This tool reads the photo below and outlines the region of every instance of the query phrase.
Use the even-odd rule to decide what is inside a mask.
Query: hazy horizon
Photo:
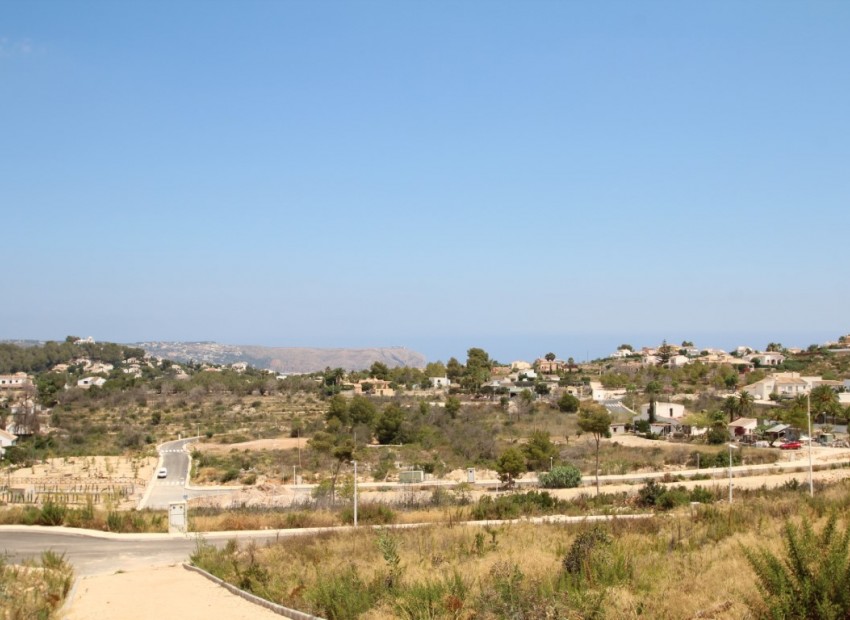
[[[845,333],[803,332],[797,333],[752,334],[742,333],[706,333],[689,335],[652,333],[636,334],[586,334],[495,336],[472,338],[461,348],[455,348],[455,339],[431,339],[407,343],[349,341],[335,344],[329,341],[318,344],[305,341],[289,342],[233,342],[207,338],[187,340],[161,339],[122,339],[100,338],[92,334],[75,333],[53,338],[3,338],[7,340],[61,341],[69,335],[85,338],[90,336],[96,340],[132,344],[146,342],[214,342],[221,345],[276,347],[295,347],[329,349],[355,349],[401,347],[423,354],[428,362],[439,361],[446,362],[452,356],[464,363],[468,348],[479,347],[487,351],[491,358],[505,365],[517,360],[532,361],[550,352],[565,360],[571,357],[580,362],[607,357],[622,344],[630,344],[636,348],[658,346],[664,341],[677,346],[685,340],[693,342],[699,348],[718,348],[730,351],[741,345],[763,350],[771,342],[778,342],[787,347],[806,348],[810,345],[834,341]]]

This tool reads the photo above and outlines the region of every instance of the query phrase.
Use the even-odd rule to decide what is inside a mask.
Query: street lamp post
[[[807,411],[808,433],[809,437],[808,444],[809,477],[808,479],[809,485],[810,497],[813,497],[813,476],[812,453],[812,441],[813,441],[811,420],[810,401],[810,394],[807,392]]]
[[[728,443],[729,453],[729,502],[731,506],[733,499],[733,486],[732,463],[732,449],[738,449],[738,447],[731,443]]]

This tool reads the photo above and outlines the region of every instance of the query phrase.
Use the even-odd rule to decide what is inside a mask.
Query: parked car
[[[157,472],[157,478],[162,479],[167,478],[168,472],[167,473],[167,468],[163,467],[164,468],[159,468]]]
[[[779,448],[783,450],[797,450],[802,448],[802,443],[799,441],[789,441],[780,445]]]

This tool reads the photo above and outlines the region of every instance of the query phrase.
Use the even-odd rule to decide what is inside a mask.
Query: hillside
[[[141,342],[132,345],[144,349],[147,354],[180,362],[196,361],[217,364],[230,364],[238,362],[245,362],[257,368],[273,370],[279,372],[312,372],[339,367],[348,370],[362,370],[370,367],[376,360],[392,368],[402,366],[424,368],[426,360],[423,354],[401,347],[380,347],[359,349],[331,348],[276,347],[228,345],[211,342]]]

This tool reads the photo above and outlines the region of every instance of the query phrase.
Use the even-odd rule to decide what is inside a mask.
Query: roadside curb
[[[183,568],[189,571],[197,573],[203,576],[212,582],[251,603],[258,605],[275,613],[294,620],[324,620],[322,617],[315,616],[274,603],[238,588],[228,583],[200,568],[186,563],[182,563]]]

